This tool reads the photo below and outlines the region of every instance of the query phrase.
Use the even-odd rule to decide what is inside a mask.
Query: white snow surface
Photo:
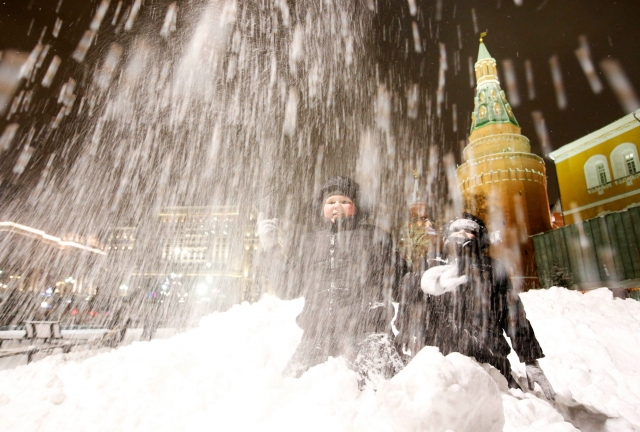
[[[314,367],[298,379],[281,377],[281,372],[299,342],[302,332],[294,322],[304,300],[284,301],[267,296],[257,303],[239,305],[224,313],[216,313],[202,319],[199,327],[164,340],[141,342],[95,354],[80,352],[54,355],[15,369],[0,371],[0,430],[5,431],[272,431],[519,431],[576,431],[539,393],[507,390],[506,381],[496,370],[456,353],[443,357],[435,347],[424,348],[403,371],[388,381],[379,382],[377,389],[358,390],[356,375],[340,357]],[[584,295],[560,287],[521,294],[529,318],[547,357],[539,361],[563,404],[586,407],[603,420],[590,430],[625,431],[640,430],[640,301],[613,299],[609,290],[601,289]],[[524,375],[524,367],[511,355],[515,372]]]

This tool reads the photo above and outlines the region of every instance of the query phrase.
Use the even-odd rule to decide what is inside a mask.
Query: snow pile
[[[378,391],[358,390],[356,374],[350,370],[342,359],[333,359],[311,370],[299,379],[282,378],[280,373],[299,342],[301,333],[294,319],[301,309],[302,301],[284,302],[274,298],[266,298],[254,305],[242,304],[227,312],[205,318],[198,329],[168,339],[137,343],[88,358],[81,353],[54,356],[0,374],[0,429],[5,430],[95,430],[99,431],[128,430],[174,431],[179,430],[335,430],[388,431],[393,429],[435,431],[454,429],[458,431],[501,431],[504,420],[498,386],[477,362],[456,354],[445,358],[435,349],[427,349],[408,367],[390,382],[382,383]]]
[[[611,291],[605,288],[591,291],[584,295],[578,292],[554,287],[547,290],[530,291],[521,295],[527,314],[546,356],[540,363],[558,395],[558,401],[569,406],[580,404],[592,412],[601,414],[612,419],[607,421],[607,427],[612,430],[640,430],[640,302],[631,299],[623,300],[613,298]],[[518,363],[517,357],[512,353],[509,358],[517,373],[524,375],[524,365]]]
[[[427,347],[420,351],[408,366],[392,379],[382,385],[378,393],[378,403],[388,412],[395,430],[420,431],[441,431],[449,429],[457,431],[503,431],[504,419],[500,391],[497,384],[478,363],[458,353],[453,353],[444,358],[435,347]]]
[[[280,373],[299,342],[302,332],[294,322],[302,307],[302,300],[287,301],[266,297],[256,304],[243,304],[203,319],[199,327],[166,340],[137,343],[90,357],[81,352],[52,356],[32,364],[0,372],[0,429],[4,431],[112,430],[159,431],[189,430],[260,431],[418,431],[576,431],[551,405],[532,394],[507,389],[505,379],[494,369],[455,353],[444,358],[435,348],[426,348],[395,378],[379,384],[378,390],[358,390],[356,374],[339,357],[311,369],[299,379],[283,378]],[[523,294],[523,301],[547,355],[541,365],[564,400],[587,405],[616,418],[621,426],[635,425],[638,402],[638,366],[629,364],[640,345],[634,334],[638,334],[638,303],[611,299],[598,292],[586,296],[560,289]]]

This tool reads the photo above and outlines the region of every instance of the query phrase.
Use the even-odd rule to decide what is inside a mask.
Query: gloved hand
[[[277,227],[278,220],[277,218],[269,219],[265,219],[263,213],[259,213],[257,221],[258,233],[260,244],[264,251],[268,251],[274,248],[278,243],[278,225]]]
[[[532,390],[534,389],[534,384],[537,383],[539,384],[546,398],[550,401],[555,401],[556,394],[541,368],[539,365],[537,360],[526,363],[526,372],[529,389]]]
[[[455,290],[460,285],[466,284],[468,280],[468,276],[464,274],[460,275],[456,265],[448,264],[449,265],[436,266],[431,268],[424,273],[421,278],[421,288],[424,293],[436,296]]]

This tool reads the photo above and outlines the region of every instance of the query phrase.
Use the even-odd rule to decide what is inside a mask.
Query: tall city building
[[[135,268],[127,285],[129,290],[137,291],[142,290],[149,296],[168,295],[170,290],[175,295],[196,295],[199,301],[214,301],[222,295],[232,303],[243,300],[244,292],[250,285],[250,269],[253,252],[257,249],[258,239],[255,229],[255,216],[250,212],[245,212],[238,206],[187,206],[161,208],[156,220],[137,228],[137,232],[114,231],[113,235],[128,235],[129,242],[123,240],[125,249],[134,246],[137,250]],[[132,234],[136,236],[135,240],[130,239]]]
[[[531,235],[552,229],[547,191],[546,169],[543,159],[531,152],[529,140],[521,134],[521,130],[498,79],[496,60],[492,58],[481,38],[475,70],[477,86],[468,145],[464,148],[463,155],[464,163],[457,168],[456,175],[466,210],[483,219],[492,235],[491,256],[502,261],[508,269],[517,288],[526,289],[537,286],[537,277]]]

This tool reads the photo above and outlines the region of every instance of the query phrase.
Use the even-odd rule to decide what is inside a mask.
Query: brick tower
[[[469,141],[463,152],[464,163],[457,168],[456,175],[466,210],[478,216],[485,221],[494,241],[489,252],[491,256],[503,262],[511,274],[514,285],[523,290],[538,286],[532,241],[529,236],[552,229],[547,192],[545,161],[531,152],[529,140],[523,135],[498,79],[495,59],[491,57],[481,38],[478,59],[475,65],[477,84]]]

